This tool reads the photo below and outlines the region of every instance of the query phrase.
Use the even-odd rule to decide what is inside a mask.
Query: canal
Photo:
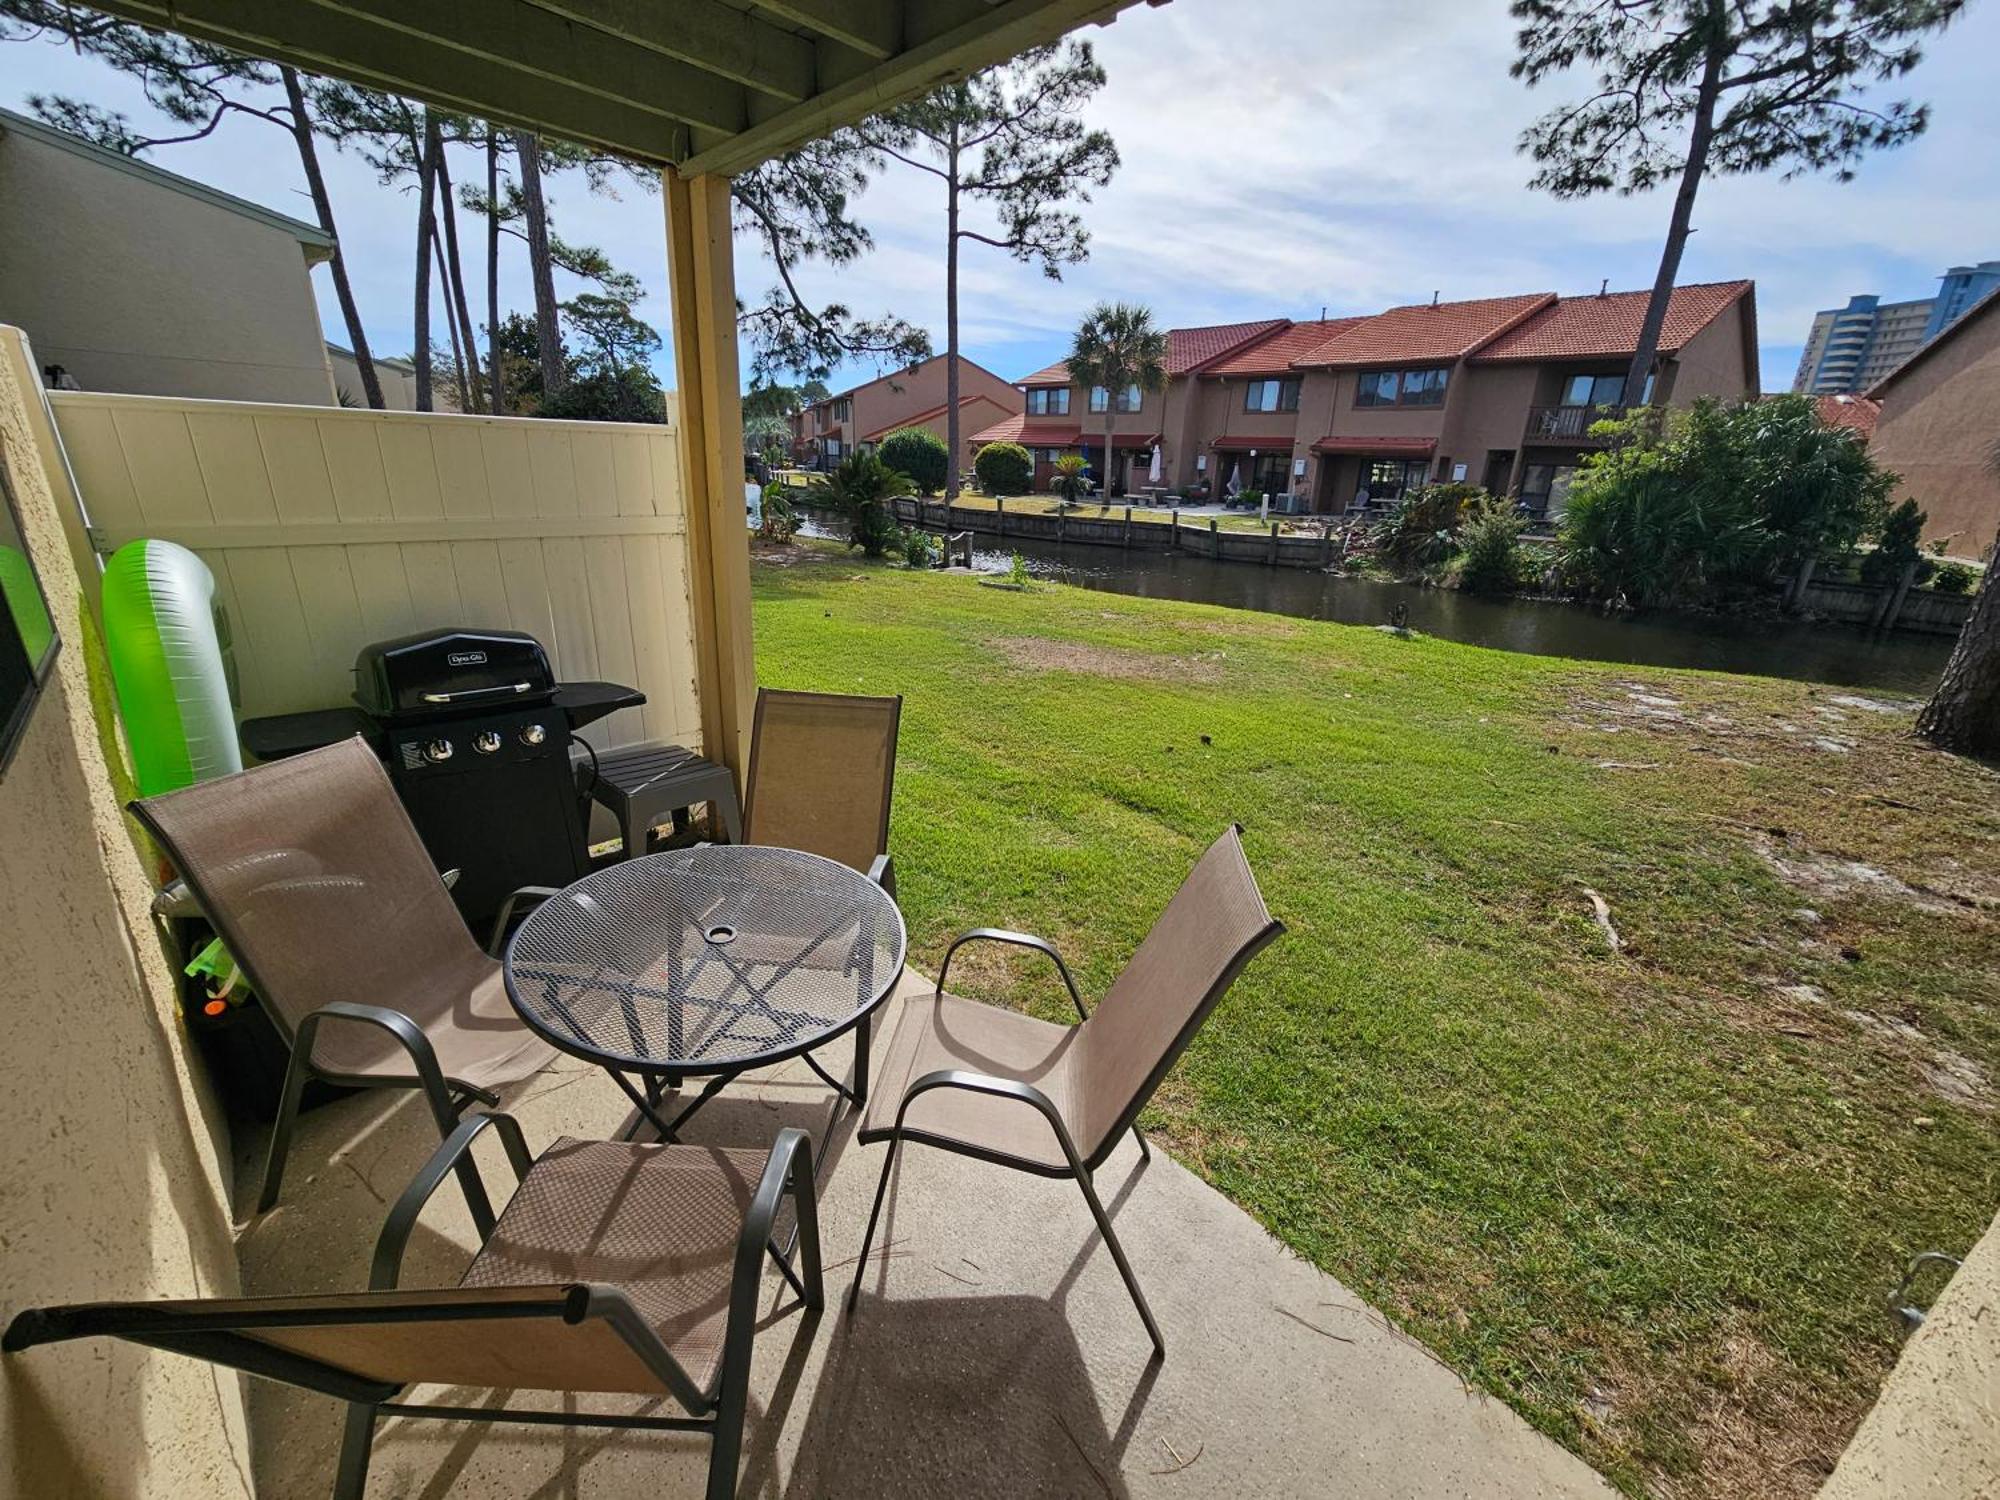
[[[1657,612],[1609,615],[1583,605],[1483,597],[1455,591],[1195,557],[1179,553],[1010,540],[1002,550],[994,537],[975,537],[975,568],[1004,572],[1017,551],[1032,575],[1105,592],[1221,605],[1371,627],[1394,622],[1400,609],[1409,628],[1468,644],[1542,655],[1653,666],[1695,668],[1825,682],[1849,687],[1927,696],[1952,649],[1951,637],[1904,632],[1875,633],[1851,626]],[[806,534],[830,536],[823,523],[807,521]]]

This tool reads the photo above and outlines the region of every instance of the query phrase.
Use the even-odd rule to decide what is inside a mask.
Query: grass
[[[2000,899],[2000,776],[1912,743],[1906,715],[1837,703],[1835,690],[1773,680],[1582,665],[1336,625],[1048,587],[1017,595],[958,578],[868,567],[817,547],[756,569],[759,675],[772,686],[905,694],[893,842],[914,962],[933,968],[950,933],[985,923],[1040,931],[1063,947],[1087,992],[1100,993],[1208,839],[1235,819],[1287,935],[1249,968],[1148,1112],[1156,1137],[1305,1256],[1369,1299],[1453,1367],[1638,1495],[1803,1498],[1818,1487],[1900,1347],[1883,1298],[1913,1251],[1970,1246],[2000,1198],[2000,1138],[1992,1112],[2000,1036],[1995,925]],[[986,955],[962,971],[966,991],[1060,1019],[1062,993],[1027,961]],[[1624,947],[1609,948],[1583,888],[1602,894]]]
[[[1210,519],[1214,519],[1221,530],[1267,534],[1269,521],[1260,521],[1254,510],[1212,517],[1200,516],[1183,517],[1182,528],[1206,530]],[[1006,497],[1006,507],[1009,514],[1055,514],[1060,506],[1059,498],[1051,493]],[[1122,519],[1126,501],[1101,502],[1094,499],[1082,502],[1070,508],[1069,515],[1085,519]],[[1150,507],[1134,503],[1131,510],[1134,524],[1170,526],[1174,515],[1170,507]],[[989,511],[995,509],[994,497],[968,492],[960,495],[954,504],[964,508]],[[1274,515],[1272,519],[1284,520],[1283,515]]]

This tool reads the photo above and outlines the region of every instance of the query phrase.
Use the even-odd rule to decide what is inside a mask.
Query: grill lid
[[[543,703],[551,699],[556,685],[546,652],[536,638],[521,632],[493,630],[455,630],[424,632],[364,646],[356,656],[354,701],[368,714],[385,719],[425,717]]]

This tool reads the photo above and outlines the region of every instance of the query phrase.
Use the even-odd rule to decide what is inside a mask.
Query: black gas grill
[[[260,759],[279,758],[362,733],[381,755],[415,826],[440,870],[459,870],[453,898],[478,933],[508,893],[526,884],[564,886],[586,871],[586,803],[580,796],[570,754],[572,732],[618,709],[641,705],[646,697],[635,689],[608,683],[557,683],[542,644],[519,632],[466,629],[423,633],[364,646],[355,660],[355,708],[244,721],[244,747]]]

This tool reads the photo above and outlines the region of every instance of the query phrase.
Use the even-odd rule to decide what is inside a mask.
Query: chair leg
[[[740,845],[743,841],[743,833],[740,808],[734,788],[730,785],[718,789],[712,801],[712,809],[719,816],[730,843]]]
[[[1111,1223],[1098,1197],[1088,1173],[1078,1176],[1077,1180],[1102,1236],[1108,1247],[1118,1270],[1139,1312],[1154,1346],[1156,1358],[1164,1358],[1166,1350],[1162,1336]]]
[[[1151,1158],[1150,1145],[1137,1123],[1132,1126],[1132,1131],[1140,1151],[1142,1162],[1150,1162]]]
[[[295,1047],[290,1056],[268,1152],[264,1179],[256,1207],[258,1213],[268,1212],[277,1202],[296,1115],[300,1106],[303,1090],[310,1077],[310,1065],[302,1049]]]
[[[873,1016],[868,1014],[862,1018],[855,1028],[855,1057],[852,1089],[853,1103],[857,1110],[867,1103],[869,1085]]]
[[[804,1281],[803,1294],[806,1307],[815,1313],[825,1306],[814,1175],[808,1160],[809,1147],[792,1158],[790,1190],[795,1210],[797,1248]]]
[[[887,1188],[901,1142],[900,1135],[892,1135],[890,1140],[877,1190],[856,1264],[856,1271],[847,1299],[847,1312],[851,1315],[855,1307]]]
[[[704,1500],[735,1500],[747,1401],[748,1368],[750,1360],[750,1330],[731,1328],[726,1342],[722,1376],[711,1432],[712,1450]]]
[[[482,1242],[491,1236],[495,1223],[495,1215],[473,1158],[469,1153],[462,1156],[454,1169],[461,1185],[477,1232]],[[449,1139],[460,1123],[458,1109],[447,1091],[433,1089],[425,1085],[422,1090],[429,1104],[442,1140]]]
[[[366,1486],[376,1411],[375,1407],[360,1403],[351,1403],[348,1407],[333,1491],[331,1500],[362,1500]]]

